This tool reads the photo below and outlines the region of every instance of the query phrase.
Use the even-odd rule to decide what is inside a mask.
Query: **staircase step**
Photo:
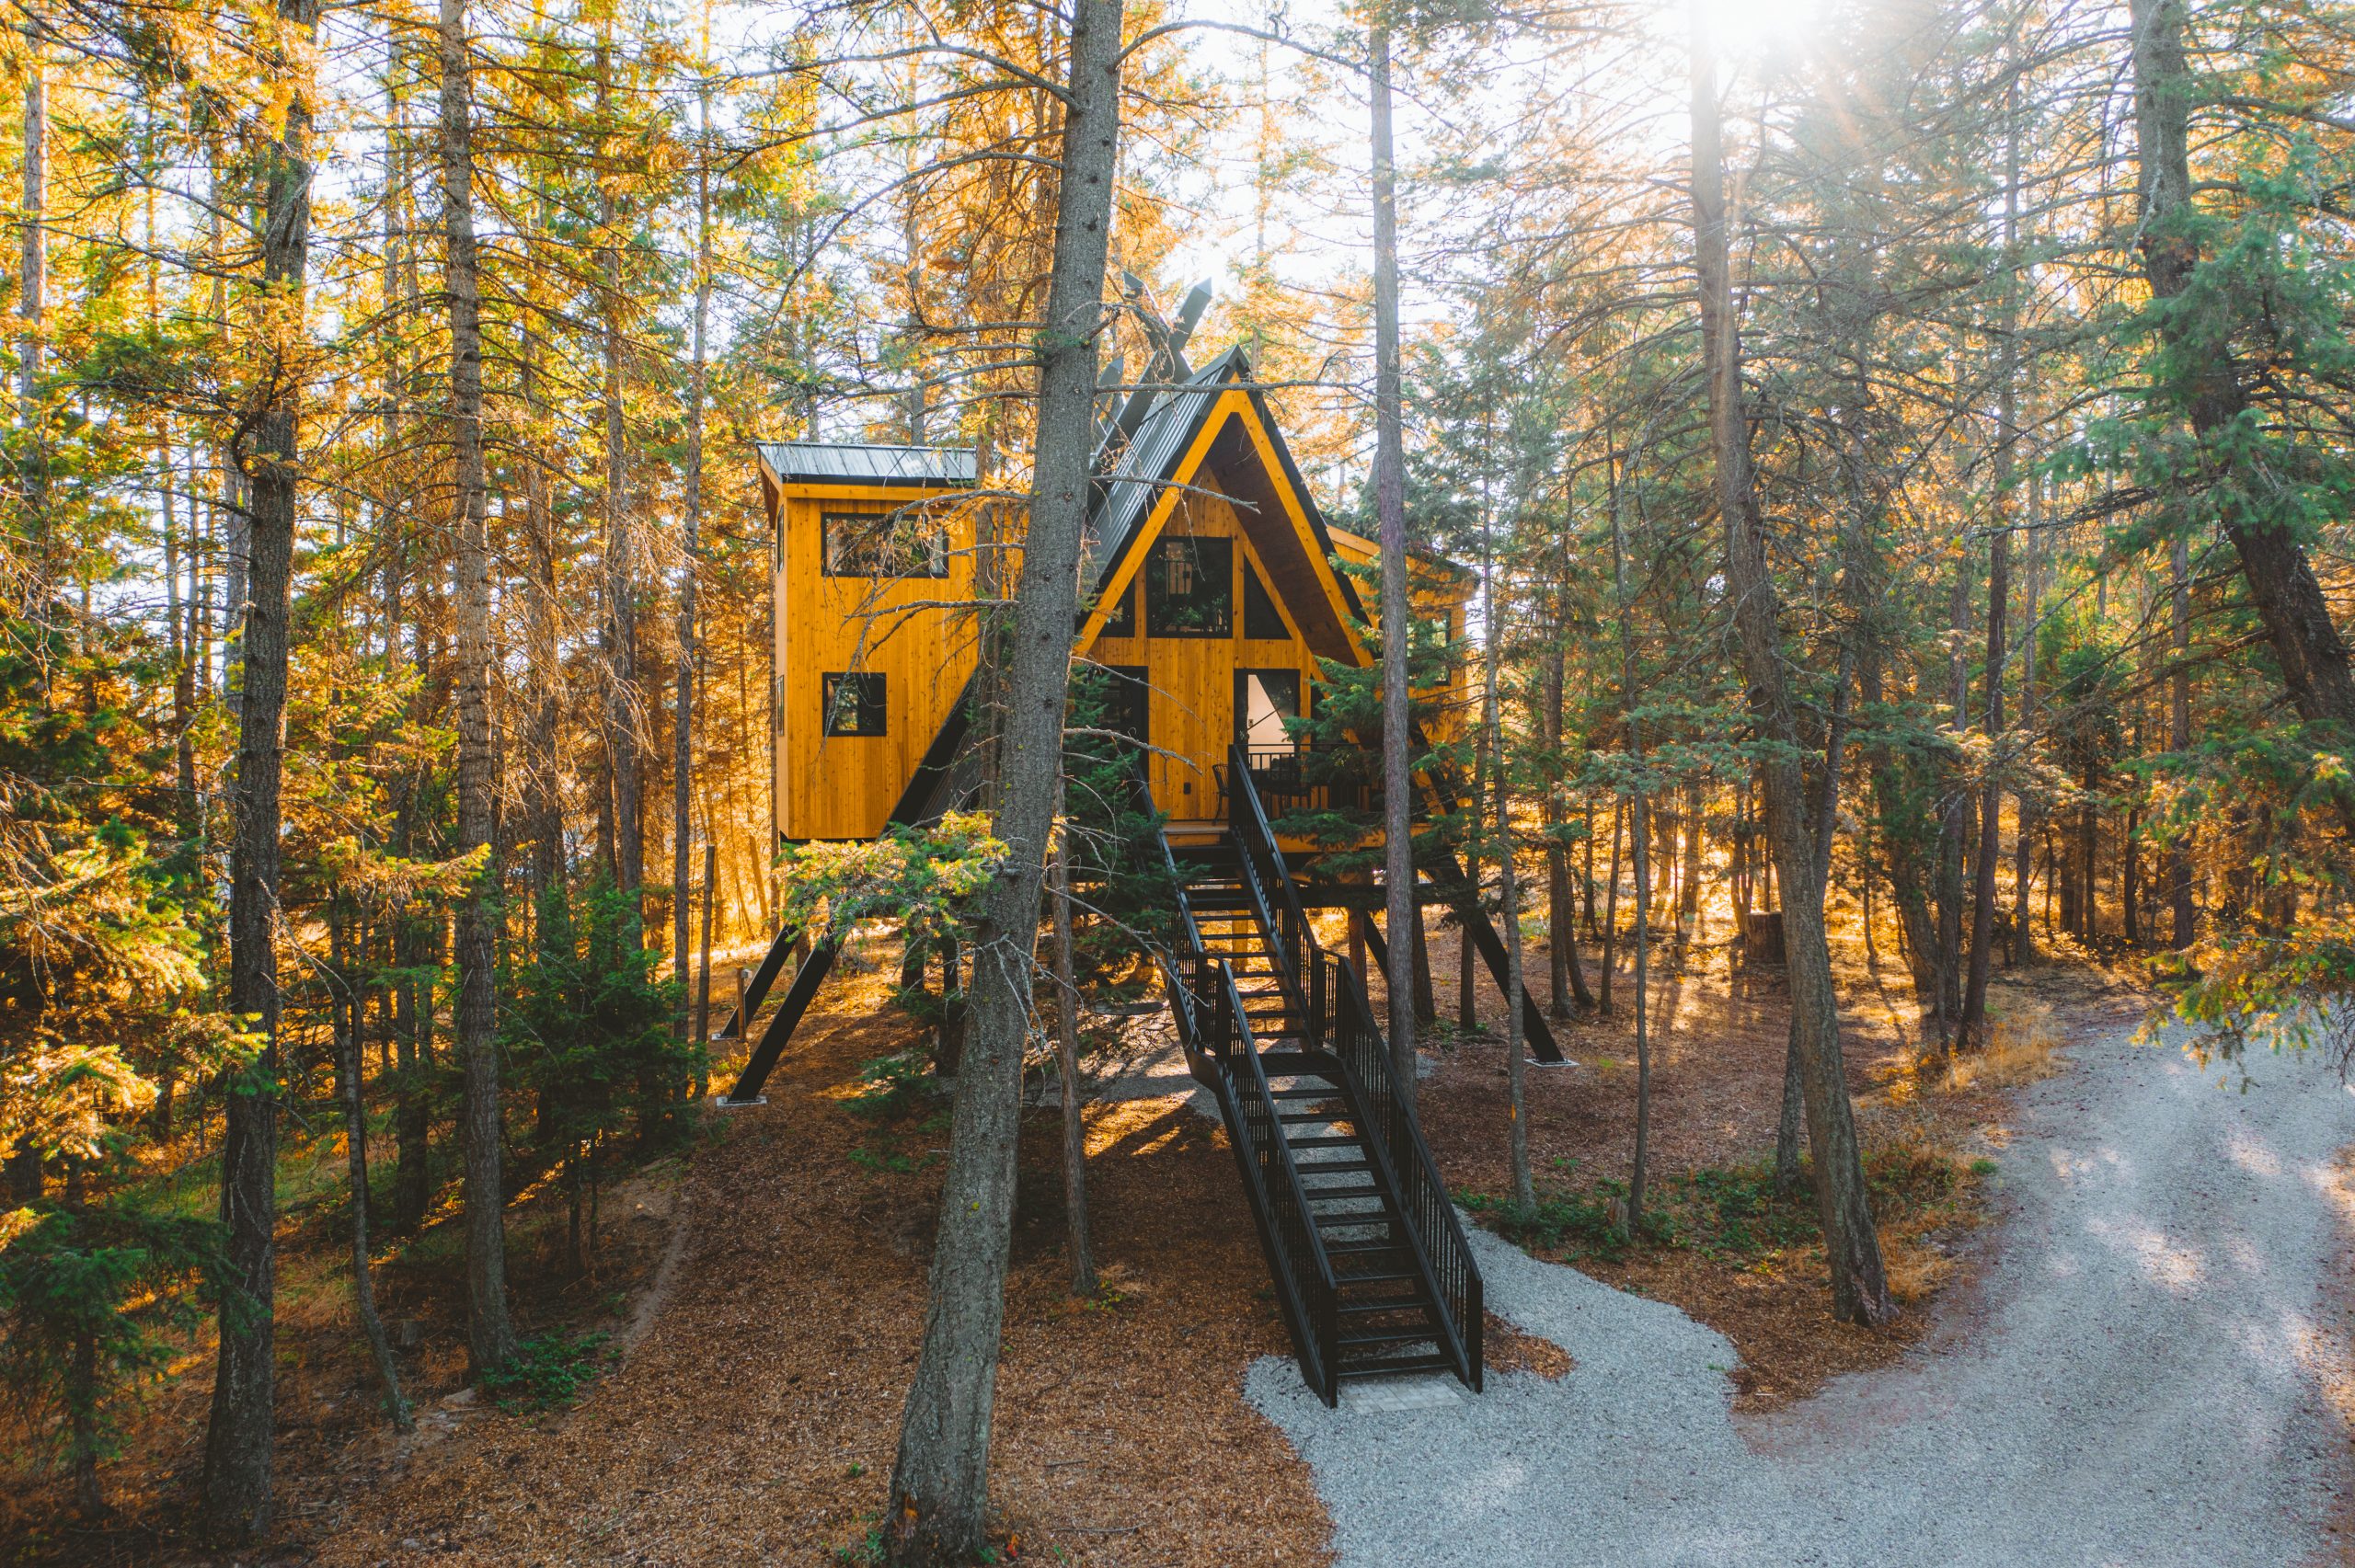
[[[1411,1271],[1370,1272],[1336,1275],[1336,1286],[1390,1284],[1420,1281],[1420,1274]],[[1328,1245],[1327,1249],[1329,1254],[1340,1249]]]
[[[1368,1315],[1392,1311],[1417,1310],[1428,1314],[1430,1304],[1425,1297],[1418,1293],[1402,1297],[1385,1298],[1364,1301],[1348,1301],[1339,1303],[1337,1309],[1340,1313]]]
[[[1304,1190],[1311,1202],[1354,1200],[1372,1198],[1386,1198],[1385,1190],[1378,1184],[1372,1183],[1346,1185],[1304,1184]],[[1362,1219],[1370,1217],[1361,1214],[1335,1217],[1345,1219]],[[1312,1166],[1302,1171],[1304,1176],[1315,1173]],[[1386,1204],[1382,1213],[1389,1212]]]
[[[1359,1148],[1362,1146],[1361,1139],[1354,1135],[1308,1135],[1288,1138],[1287,1142],[1293,1150],[1331,1148]],[[1335,1168],[1321,1165],[1317,1168]]]
[[[1372,1172],[1374,1168],[1369,1160],[1345,1160],[1334,1161],[1304,1159],[1297,1162],[1297,1166],[1303,1175],[1317,1174],[1321,1175],[1359,1174]],[[1301,1148],[1303,1140],[1292,1139],[1287,1141],[1296,1150]],[[1353,1143],[1354,1139],[1345,1140]]]
[[[1338,1344],[1345,1353],[1352,1348],[1386,1345],[1438,1344],[1437,1336],[1434,1333],[1402,1329],[1396,1331],[1372,1331],[1356,1334],[1345,1333],[1338,1336]]]
[[[1338,1376],[1344,1378],[1367,1378],[1425,1371],[1443,1371],[1453,1373],[1456,1370],[1453,1357],[1441,1354],[1377,1358],[1344,1364],[1337,1368]]]

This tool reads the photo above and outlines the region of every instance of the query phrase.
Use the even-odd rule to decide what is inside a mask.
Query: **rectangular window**
[[[879,672],[822,673],[821,678],[822,728],[825,736],[879,737],[887,733],[886,677]]]
[[[1301,678],[1298,670],[1244,670],[1235,673],[1235,716],[1236,738],[1256,760],[1262,754],[1292,754],[1296,744],[1285,723],[1301,715]]]
[[[865,578],[946,577],[948,573],[948,541],[945,529],[917,509],[890,513],[825,511],[821,516],[822,573],[826,576]]]
[[[1257,570],[1246,556],[1243,566],[1244,597],[1244,636],[1248,639],[1287,641],[1290,635],[1281,612]]]
[[[1136,581],[1132,578],[1124,588],[1119,599],[1108,607],[1106,620],[1101,635],[1107,637],[1131,637],[1136,635],[1136,615],[1135,611]]]
[[[1224,636],[1232,635],[1234,582],[1233,540],[1225,538],[1165,537],[1157,542],[1145,565],[1147,629],[1152,635]]]
[[[1142,744],[1149,744],[1150,672],[1145,667],[1111,666],[1105,669],[1109,679],[1108,727]]]

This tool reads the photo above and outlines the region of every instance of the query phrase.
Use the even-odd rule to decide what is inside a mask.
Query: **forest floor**
[[[333,1227],[290,1225],[281,1347],[281,1533],[270,1553],[243,1562],[859,1563],[879,1510],[921,1318],[946,1107],[924,1086],[869,1075],[868,1065],[913,1047],[918,1030],[886,1001],[896,953],[880,943],[845,965],[756,1107],[715,1117],[702,1145],[613,1193],[595,1278],[572,1276],[558,1261],[562,1214],[552,1194],[533,1195],[516,1211],[520,1316],[555,1384],[595,1375],[574,1406],[506,1408],[463,1387],[463,1300],[449,1224],[381,1268],[379,1289],[404,1334],[421,1430],[407,1440],[386,1433],[357,1345]],[[1155,1017],[1095,1024],[1126,1048],[1120,1100],[1090,1108],[1090,1200],[1104,1291],[1083,1302],[1066,1292],[1056,1112],[1042,1106],[1027,1126],[994,1455],[994,1491],[1009,1556],[1118,1567],[1331,1562],[1335,1523],[1293,1446],[1245,1396],[1285,1346],[1224,1139],[1155,1058]],[[1580,1223],[1626,1168],[1633,1100],[1624,954],[1620,1018],[1558,1028],[1574,1067],[1531,1070],[1532,1140],[1555,1229],[1527,1240],[1612,1283],[1684,1307],[1739,1347],[1717,1353],[1748,1407],[1773,1408],[1845,1371],[1892,1362],[1947,1313],[1928,1304],[1970,1278],[1991,1185],[1979,1170],[2013,1135],[1997,1073],[1963,1085],[1922,1068],[1898,969],[1844,954],[1851,1072],[1867,1142],[1947,1176],[1887,1234],[1915,1306],[1895,1335],[1839,1329],[1825,1313],[1820,1259],[1756,1186],[1774,1133],[1787,1014],[1775,978],[1740,973],[1705,929],[1683,961],[1654,967],[1653,1162],[1669,1241],[1616,1250]],[[0,1511],[6,1562],[210,1562],[179,1530],[200,1449],[211,1356],[198,1345],[154,1402],[127,1455],[103,1472],[119,1512],[98,1528],[63,1523],[62,1487],[15,1488]],[[1499,999],[1482,978],[1486,1032],[1438,1031],[1422,1104],[1449,1183],[1474,1201],[1506,1191]],[[2050,1070],[2048,1044],[2087,1018],[2131,1013],[2143,1001],[2087,964],[2042,967],[1998,994],[2028,1079]],[[1591,1388],[1544,1322],[1521,1333],[1491,1317],[1491,1368]],[[1431,955],[1453,1013],[1453,934],[1435,926]]]

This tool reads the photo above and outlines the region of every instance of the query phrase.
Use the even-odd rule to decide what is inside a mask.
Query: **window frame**
[[[862,524],[867,536],[856,547],[880,552],[913,517],[920,525],[929,522],[917,508],[874,511],[821,508],[819,514],[819,563],[822,578],[863,580],[939,579],[948,577],[949,544],[946,523],[933,524],[921,568],[911,564],[901,570],[877,554],[868,570],[862,563],[838,567],[834,546],[836,523]],[[853,546],[845,541],[845,552]]]
[[[1226,536],[1165,533],[1155,542],[1143,566],[1147,574],[1144,612],[1146,635],[1156,637],[1231,638],[1235,634],[1235,565],[1237,555],[1235,540]],[[1224,555],[1224,589],[1217,602],[1220,612],[1216,625],[1189,626],[1165,623],[1164,615],[1168,606],[1166,571],[1171,546],[1182,546],[1194,552],[1193,570],[1199,578],[1209,578],[1201,557],[1206,551]],[[1188,602],[1201,591],[1198,586],[1185,596]]]
[[[1246,554],[1241,561],[1243,612],[1241,618],[1241,635],[1246,640],[1266,642],[1288,642],[1292,640],[1292,634],[1279,602],[1259,571]],[[1263,629],[1254,630],[1255,620]],[[1264,609],[1264,617],[1254,613]]]
[[[882,671],[829,671],[821,673],[821,733],[822,738],[883,738],[889,735],[889,706],[887,676]],[[837,695],[845,681],[857,681],[859,693],[849,708],[857,727],[844,728],[840,718],[844,710]],[[873,712],[872,728],[868,727],[868,710]]]
[[[1116,603],[1107,611],[1106,620],[1098,635],[1108,638],[1132,638],[1138,635],[1140,619],[1137,607],[1140,587],[1138,577],[1143,574],[1132,574],[1129,581],[1124,585]]]

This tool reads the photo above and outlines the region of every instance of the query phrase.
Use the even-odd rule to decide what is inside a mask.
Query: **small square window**
[[[879,672],[822,673],[821,681],[823,732],[826,736],[880,737],[887,733],[886,677]]]

